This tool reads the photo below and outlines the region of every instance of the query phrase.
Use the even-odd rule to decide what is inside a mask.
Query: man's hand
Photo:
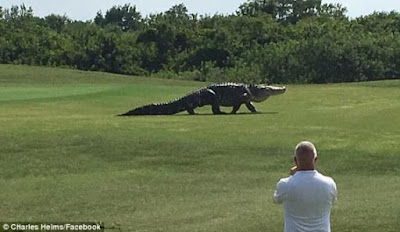
[[[293,166],[295,167],[292,167],[290,171],[290,175],[294,175],[297,171],[297,169],[298,171],[297,166]]]

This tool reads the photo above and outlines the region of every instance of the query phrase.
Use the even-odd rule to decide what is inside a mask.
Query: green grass
[[[243,106],[239,115],[210,115],[211,109],[206,106],[196,111],[201,115],[189,116],[185,113],[172,116],[118,117],[114,116],[146,103],[167,101],[200,87],[203,83],[174,80],[161,80],[64,69],[0,65],[0,200],[1,204],[0,221],[42,221],[47,222],[70,221],[104,221],[106,228],[116,224],[122,231],[282,231],[283,216],[281,206],[272,204],[272,192],[279,178],[286,176],[292,164],[292,151],[297,142],[304,140],[314,141],[319,151],[318,169],[336,180],[339,192],[338,201],[332,211],[332,231],[353,231],[399,231],[400,223],[400,80],[365,83],[318,85],[291,85],[285,94],[255,105],[262,114],[249,114]]]

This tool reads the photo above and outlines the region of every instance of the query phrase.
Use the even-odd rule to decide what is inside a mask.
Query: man
[[[317,160],[317,152],[315,147],[311,142],[303,141],[296,146],[294,154],[294,159],[296,166],[291,169],[290,173],[290,177],[281,179],[277,184],[273,197],[275,203],[283,204],[284,214],[284,232],[330,232],[330,213],[332,205],[336,200],[337,196],[337,192],[336,185],[333,179],[320,174],[315,168]]]

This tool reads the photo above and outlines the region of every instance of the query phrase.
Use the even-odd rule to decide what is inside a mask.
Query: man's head
[[[298,144],[297,145],[294,152],[294,159],[296,163],[298,170],[314,170],[317,159],[317,152],[315,147],[311,142],[305,141],[303,141]]]

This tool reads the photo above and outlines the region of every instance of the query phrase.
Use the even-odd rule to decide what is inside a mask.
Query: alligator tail
[[[126,116],[145,115],[170,115],[178,113],[186,110],[186,108],[181,106],[180,101],[180,99],[178,99],[173,101],[164,103],[152,104],[147,105],[139,107],[122,114],[118,115],[119,116]]]

